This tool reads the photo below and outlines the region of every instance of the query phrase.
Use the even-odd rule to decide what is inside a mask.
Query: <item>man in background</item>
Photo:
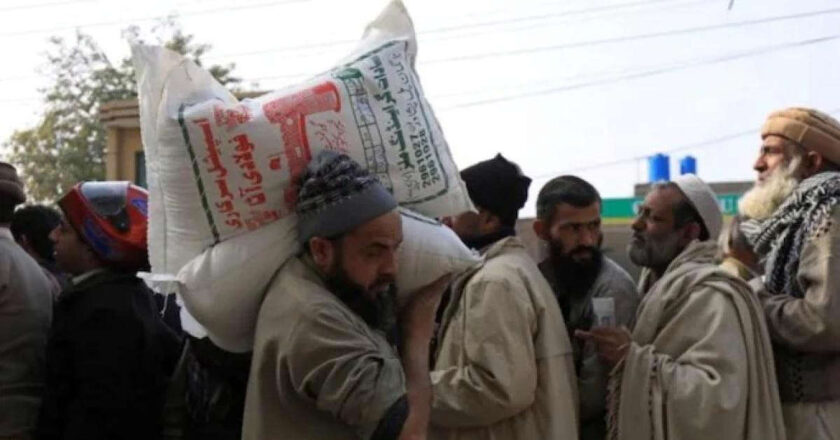
[[[27,440],[32,438],[44,388],[45,347],[52,318],[54,287],[34,259],[15,243],[9,228],[12,221],[14,208],[26,200],[23,186],[14,167],[6,162],[0,162],[0,440]]]
[[[601,199],[597,190],[589,183],[575,176],[561,176],[551,180],[540,190],[537,200],[537,218],[533,225],[536,235],[547,244],[549,255],[538,267],[550,284],[560,306],[574,349],[575,370],[577,374],[580,399],[581,439],[586,440],[603,439],[606,432],[605,424],[608,370],[598,358],[594,343],[573,337],[576,330],[588,330],[593,326],[609,325],[631,327],[639,301],[635,284],[627,272],[601,252],[602,233],[601,228]],[[600,302],[606,313],[600,317],[593,305],[594,300]]]

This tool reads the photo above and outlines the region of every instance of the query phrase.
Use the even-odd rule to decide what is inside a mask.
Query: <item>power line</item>
[[[715,28],[722,25],[709,27],[670,31],[663,33],[635,35],[629,37],[577,42],[554,46],[479,54],[425,61],[423,65],[463,61],[473,59],[480,59],[497,56],[507,56],[597,45],[650,38],[667,35],[669,33],[684,33]],[[322,49],[341,45],[357,43],[359,41],[354,39],[312,44],[289,46],[263,50],[208,56],[206,60],[229,58],[239,56],[247,56],[312,49]],[[552,13],[548,15],[525,17],[492,22],[487,22],[461,26],[457,28],[440,28],[423,32],[423,35],[438,32],[444,32],[456,29],[460,30],[504,23],[510,23],[550,17]],[[567,11],[558,15],[563,16],[586,12],[601,11],[611,8],[620,8],[658,3],[671,0],[647,0],[638,2],[572,11]],[[305,73],[276,75],[257,78],[251,81],[308,77],[311,73]],[[14,78],[0,78],[0,82],[9,81],[16,81],[34,78],[32,77],[16,77]],[[787,16],[782,17],[775,17],[767,20],[791,19]],[[734,23],[721,26],[730,27],[735,26],[742,23]],[[470,35],[456,35],[455,37],[462,38]],[[746,24],[755,24],[751,21]]]
[[[329,48],[358,43],[358,39],[352,40],[341,40],[329,42],[290,46],[254,51],[214,55],[203,58],[207,60],[222,59],[234,57],[243,57],[282,52]],[[592,12],[605,11],[611,9],[625,9],[631,6],[635,7],[666,2],[671,2],[675,0],[646,0],[610,6],[566,11],[559,14],[545,14],[538,17],[567,16]],[[464,38],[477,35],[481,35],[491,32],[498,32],[500,31],[491,29],[470,34],[445,35],[441,38],[432,39],[432,41],[445,40],[455,38]],[[299,74],[293,74],[270,76],[253,80],[263,80],[295,78],[310,76],[309,72]],[[43,78],[37,75],[0,78],[0,82],[11,82],[38,79]],[[485,22],[469,24],[459,27],[459,29],[467,29],[488,26],[492,24],[503,24],[505,20],[498,22]],[[537,19],[534,17],[520,17],[511,21],[520,22],[528,18]],[[688,3],[705,3],[706,0],[692,0]],[[321,51],[307,56],[331,53],[327,51]],[[514,29],[512,30],[532,29],[536,26],[530,26],[525,28]],[[545,23],[541,26],[552,25],[556,23]],[[435,33],[435,29],[426,32]],[[94,0],[77,0],[81,1],[96,1]],[[420,34],[425,35],[425,32]]]
[[[708,26],[703,26],[659,32],[640,34],[622,37],[583,41],[550,46],[483,53],[484,54],[463,55],[447,58],[434,59],[421,62],[422,66],[453,62],[522,55],[575,48],[589,47],[602,45],[628,42],[656,38],[716,30],[721,29],[755,25],[811,17],[826,14],[840,13],[840,8],[831,9],[752,20]],[[256,81],[293,78],[300,78],[311,76],[311,73],[301,72],[302,73],[260,77]],[[246,55],[271,52],[271,51],[246,52]],[[324,47],[320,43],[308,47]],[[286,49],[278,49],[279,52]]]
[[[517,32],[518,31],[539,29],[552,26],[556,26],[559,23],[564,23],[572,21],[577,24],[588,21],[600,19],[606,16],[616,16],[616,14],[604,14],[579,18],[575,18],[572,20],[562,20],[564,21],[533,24],[513,28],[493,29],[482,31],[462,34],[446,35],[439,37],[434,37],[427,39],[423,39],[424,42],[429,41],[437,42],[471,37],[485,35],[489,33]],[[675,7],[682,7],[697,4],[708,5],[708,0],[688,0],[681,3],[676,3],[662,6],[655,11],[659,13]],[[634,11],[628,11],[617,16],[632,13],[647,12],[644,10],[636,10]]]
[[[546,173],[535,176],[533,180],[538,180],[553,177],[565,173],[577,172],[608,167],[647,159],[651,154],[658,153],[667,153],[669,154],[687,150],[702,149],[718,145],[724,142],[746,136],[760,133],[761,126],[750,129],[731,133],[725,135],[664,150],[658,150],[650,154],[636,156],[588,165],[566,169],[550,173]],[[840,108],[836,108],[825,112],[831,115],[840,113]]]
[[[481,22],[442,27],[425,30],[417,30],[417,36],[423,36],[486,27],[529,21],[542,20],[559,17],[565,17],[608,10],[613,10],[672,1],[674,0],[647,0],[592,8],[581,9],[533,16],[528,16]],[[253,51],[214,55],[206,58],[207,60],[275,53],[328,48],[359,43],[359,39],[346,39],[325,42],[272,48]]]
[[[446,26],[424,30],[418,30],[418,34],[426,35],[447,32],[458,31],[467,28],[485,27],[503,24],[517,23],[525,21],[545,20],[550,18],[565,17],[580,15],[596,12],[607,11],[612,11],[626,8],[671,2],[674,0],[644,0],[619,4],[565,11],[554,13],[511,18],[486,22],[461,25]]]
[[[672,36],[730,28],[763,24],[780,21],[784,21],[823,15],[840,13],[840,8],[833,9],[781,16],[760,19],[706,26],[693,27],[689,28],[619,37],[585,41],[517,50],[492,52],[487,53],[428,60],[423,64],[433,64],[457,61],[463,61],[543,52],[574,48],[589,47],[608,44],[628,42],[663,37]]]
[[[315,53],[309,52],[301,56],[314,56],[334,53],[326,49],[359,43],[358,39],[347,39],[327,42],[263,49],[252,51],[223,54],[208,56],[206,60],[216,60],[235,57],[246,57],[276,53],[316,49],[323,49]],[[518,31],[538,29],[550,26],[556,26],[557,22],[541,23],[527,26],[504,29],[491,29],[463,34],[453,34],[421,39],[424,43],[466,38],[494,33],[518,32]],[[477,23],[460,25],[457,30],[468,30],[474,27],[484,27],[491,23]],[[671,6],[682,6],[694,4],[706,4],[707,0],[690,0],[681,4],[676,4]],[[522,21],[520,20],[504,20],[493,24],[497,26]],[[578,18],[574,20],[577,22],[586,21],[603,17],[595,16],[594,17]],[[418,37],[424,37],[433,31],[418,31]],[[563,17],[574,11],[568,11],[557,16]],[[539,17],[551,18],[554,14],[547,14]],[[653,2],[639,2],[635,5],[645,4]],[[664,0],[653,1],[657,3]],[[644,12],[642,11],[629,11],[633,12]]]
[[[746,58],[793,48],[801,47],[833,41],[840,39],[840,34],[834,34],[823,37],[770,46],[714,57],[664,65],[646,69],[620,71],[612,76],[606,78],[574,84],[530,91],[512,95],[484,99],[438,107],[441,110],[448,110],[466,108],[522,99],[609,84],[663,74],[684,70],[695,67],[716,64]],[[22,99],[0,100],[0,103],[35,101],[41,98],[20,98]],[[251,82],[269,79],[280,78],[277,76],[259,78],[243,79],[243,82]],[[572,79],[589,75],[577,75],[565,78]],[[606,73],[597,74],[593,75],[606,75]],[[291,77],[298,77],[302,75],[295,75]]]
[[[72,4],[85,3],[90,3],[98,0],[65,0],[63,1],[59,1],[39,3],[34,4],[20,5],[8,7],[0,8],[0,12],[8,12],[22,10],[35,9],[52,6],[59,6]]]
[[[823,37],[761,48],[739,53],[710,58],[705,60],[694,61],[681,64],[641,71],[636,73],[600,80],[527,92],[520,94],[491,98],[442,107],[441,110],[459,109],[485,105],[556,93],[614,83],[684,70],[694,67],[721,63],[725,62],[793,48],[823,43],[840,39],[840,33]]]
[[[169,15],[157,16],[142,17],[131,19],[116,20],[90,23],[78,25],[69,25],[51,28],[31,29],[29,30],[0,33],[0,37],[8,37],[47,33],[93,27],[100,27],[139,22],[152,21],[166,19]],[[282,0],[249,5],[231,6],[221,7],[182,13],[178,17],[186,17],[224,13],[241,10],[264,8],[282,5],[300,3],[307,3],[312,0]]]

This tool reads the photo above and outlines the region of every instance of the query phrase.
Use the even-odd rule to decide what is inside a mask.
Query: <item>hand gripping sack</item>
[[[149,253],[152,269],[151,284],[159,286],[174,281],[190,314],[223,346],[247,349],[265,286],[278,266],[297,251],[295,240],[295,180],[313,156],[325,148],[346,153],[377,176],[403,206],[432,217],[461,213],[472,208],[439,125],[424,95],[414,67],[416,43],[412,24],[402,3],[395,0],[369,25],[357,49],[334,68],[303,83],[240,102],[208,73],[182,56],[160,47],[137,45],[133,47],[140,99],[141,125],[150,195]]]

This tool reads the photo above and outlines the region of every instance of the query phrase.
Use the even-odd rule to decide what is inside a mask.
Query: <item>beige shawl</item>
[[[627,440],[667,439],[760,440],[784,440],[784,430],[769,336],[759,304],[747,284],[714,266],[715,243],[694,241],[674,260],[659,281],[646,269],[640,282],[641,292],[647,291],[638,313],[628,357],[612,372],[609,423],[609,438]]]

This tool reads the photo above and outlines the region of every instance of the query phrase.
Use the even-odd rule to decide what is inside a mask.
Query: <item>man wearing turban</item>
[[[791,108],[771,113],[761,130],[762,144],[754,168],[758,173],[758,180],[754,188],[744,196],[739,206],[742,213],[753,219],[741,226],[764,264],[764,278],[752,282],[759,295],[774,345],[775,363],[788,440],[840,438],[840,171],[840,122],[816,109]]]

